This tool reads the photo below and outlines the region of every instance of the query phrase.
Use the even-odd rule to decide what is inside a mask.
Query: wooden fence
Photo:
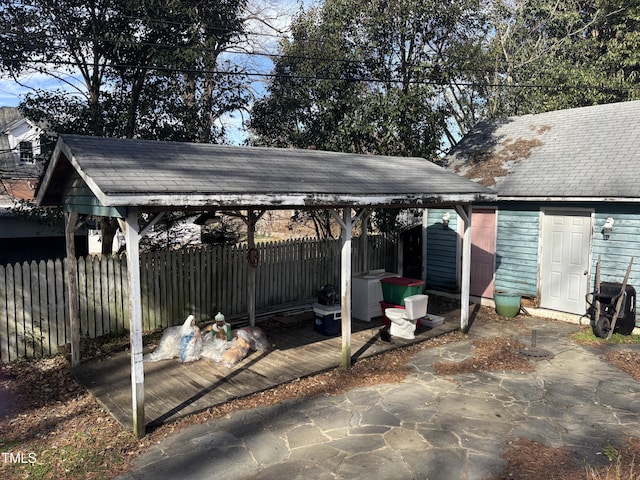
[[[148,331],[182,323],[188,314],[194,314],[199,322],[211,320],[219,310],[230,319],[247,313],[247,246],[215,246],[189,250],[153,252],[141,255],[142,317],[144,330]],[[64,260],[44,261],[0,266],[0,361],[7,362],[22,358],[30,358],[57,354],[58,346],[70,342],[67,287],[64,278]],[[256,274],[256,307],[258,311],[265,308],[315,298],[319,287],[328,284],[340,286],[340,240],[301,239],[259,244],[260,261]],[[82,337],[93,338],[127,331],[129,323],[126,256],[91,256],[78,259],[79,312]],[[368,269],[383,268],[394,271],[396,255],[394,244],[377,235],[368,239]],[[364,263],[362,248],[357,238],[353,240],[353,272],[362,271]]]

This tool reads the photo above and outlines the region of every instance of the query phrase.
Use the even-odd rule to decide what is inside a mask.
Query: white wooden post
[[[462,206],[456,204],[455,208],[458,214],[462,218],[464,225],[463,249],[462,264],[461,287],[461,330],[466,333],[469,328],[469,309],[470,287],[471,246],[472,236],[471,225],[472,205]]]
[[[74,367],[79,365],[80,361],[80,323],[78,307],[79,303],[79,297],[77,279],[77,261],[75,253],[75,237],[74,233],[76,228],[77,216],[77,212],[65,212],[65,231],[66,253],[66,262],[65,275],[68,288],[69,300],[68,308],[69,312],[71,339],[71,365]]]
[[[130,329],[132,398],[133,420],[133,432],[138,438],[142,438],[145,434],[144,393],[144,380],[142,330],[141,285],[140,279],[139,248],[138,216],[136,211],[131,211],[127,214],[125,233],[130,300]]]
[[[351,369],[351,278],[352,274],[351,269],[352,227],[353,225],[351,213],[351,208],[345,206],[342,219],[335,211],[330,211],[341,227],[342,231],[341,264],[341,316],[342,344],[342,358],[341,365],[343,369]]]
[[[422,218],[422,262],[421,271],[422,275],[421,278],[427,285],[427,277],[428,273],[427,266],[427,258],[428,236],[428,209],[423,209]]]

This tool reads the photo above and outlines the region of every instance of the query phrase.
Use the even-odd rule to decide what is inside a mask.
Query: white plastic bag
[[[231,340],[232,346],[227,350],[226,350],[222,356],[221,362],[227,367],[229,368],[235,365],[245,358],[250,348],[249,343],[241,337],[238,337]]]
[[[179,358],[183,361],[194,361],[199,358],[202,348],[202,339],[200,335],[199,329],[195,324],[195,316],[189,315],[182,326],[168,327],[163,333],[156,350],[144,356],[143,361],[148,362],[152,362],[169,359]]]
[[[249,348],[254,351],[264,351],[268,349],[269,343],[263,331],[260,327],[252,326],[248,326],[233,331],[232,335],[236,337],[241,338],[249,344]]]
[[[172,327],[168,327],[163,333],[156,350],[143,356],[143,361],[148,362],[152,362],[169,359],[176,358],[179,356],[180,348],[181,331],[181,326],[176,326]]]
[[[217,363],[221,362],[224,352],[231,348],[232,342],[216,337],[215,333],[209,332],[203,336],[203,346],[201,356],[202,357]]]

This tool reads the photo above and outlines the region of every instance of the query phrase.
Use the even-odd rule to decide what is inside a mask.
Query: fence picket
[[[78,289],[79,301],[78,314],[80,318],[81,331],[83,331],[83,324],[88,321],[88,309],[87,288],[88,286],[86,270],[86,259],[80,256],[77,260]]]
[[[19,357],[23,357],[25,353],[24,346],[24,302],[23,295],[24,291],[23,287],[22,266],[21,264],[16,264],[14,271],[14,279],[13,277],[15,292],[15,329],[16,353]]]
[[[32,262],[29,264],[25,263],[25,269],[28,297],[26,300],[27,310],[29,314],[28,322],[26,332],[26,357],[30,358],[35,356],[39,356],[39,344],[41,344],[40,314],[39,303],[40,296],[38,282],[37,262]]]
[[[19,267],[19,263],[15,267],[7,264],[6,275],[7,309],[7,340],[9,360],[13,360],[17,358],[18,353],[17,346],[17,339],[18,331],[17,324],[18,320],[16,312],[17,306],[15,280],[15,268]]]
[[[57,342],[57,329],[54,321],[56,317],[56,312],[55,308],[57,299],[56,300],[55,285],[54,264],[52,260],[47,260],[41,273],[41,279],[40,284],[46,288],[46,296],[47,300],[46,309],[46,317],[44,320],[46,327],[46,347],[43,355],[51,355],[56,352]]]
[[[56,295],[57,306],[56,311],[57,343],[58,346],[63,345],[67,342],[68,309],[67,305],[68,299],[64,281],[64,274],[65,262],[59,259],[54,260],[55,266],[56,275],[55,275]]]
[[[8,320],[9,316],[7,303],[9,298],[7,280],[7,270],[4,266],[0,265],[0,319],[7,319],[7,322],[0,322],[0,361],[6,361],[10,358],[8,341],[9,337],[9,325]]]
[[[34,277],[38,296],[37,309],[37,321],[39,330],[38,334],[37,355],[41,356],[50,354],[48,319],[48,309],[46,273],[46,264],[43,260],[37,263],[32,261],[32,267],[35,271]]]

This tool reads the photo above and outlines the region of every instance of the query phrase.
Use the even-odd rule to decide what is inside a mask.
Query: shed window
[[[28,141],[21,141],[19,145],[20,159],[20,163],[34,163],[34,159],[33,146],[32,142]]]

